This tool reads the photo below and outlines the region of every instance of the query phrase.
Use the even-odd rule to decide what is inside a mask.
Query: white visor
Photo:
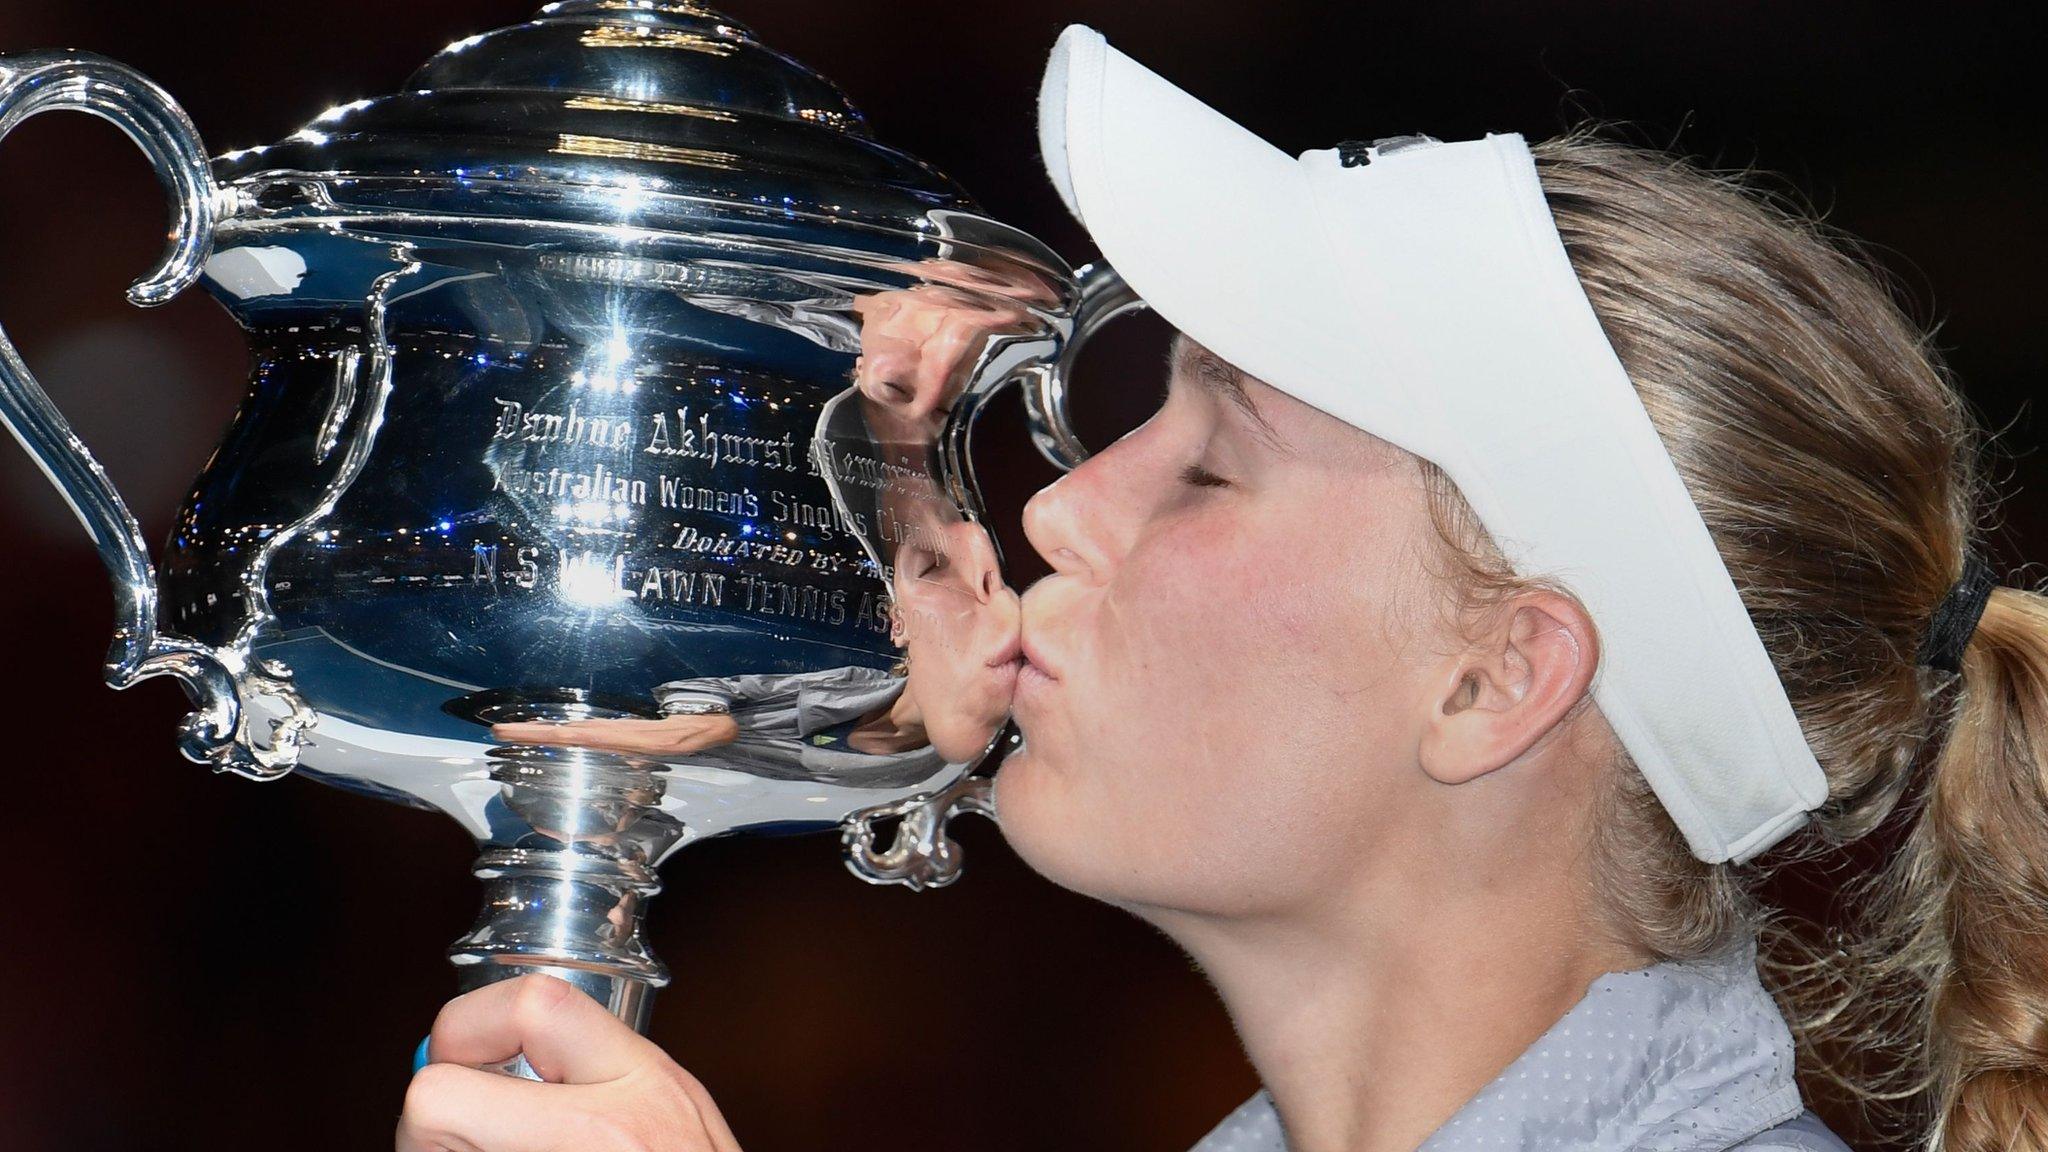
[[[1317,150],[1292,158],[1075,25],[1057,41],[1041,92],[1040,131],[1045,163],[1064,200],[1130,286],[1167,321],[1245,373],[1443,468],[1520,574],[1553,578],[1576,594],[1598,626],[1602,650],[1593,690],[1596,702],[1700,860],[1745,862],[1797,829],[1826,796],[1826,781],[1711,537],[1571,268],[1523,138],[1508,133],[1452,144],[1413,138],[1371,149]]]

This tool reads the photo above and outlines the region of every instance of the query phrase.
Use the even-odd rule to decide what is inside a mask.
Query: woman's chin
[[[1055,884],[1092,895],[1096,886],[1090,883],[1090,873],[1100,869],[1104,844],[1091,844],[1084,823],[1056,768],[1033,759],[1028,746],[1005,760],[995,776],[995,805],[999,825],[1007,843],[1028,866]]]

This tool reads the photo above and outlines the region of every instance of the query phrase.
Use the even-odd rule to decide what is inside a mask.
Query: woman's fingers
[[[566,1147],[578,1134],[569,1131],[564,1086],[525,1080],[450,1063],[435,1063],[418,1070],[409,1086],[395,1139],[396,1152],[543,1152]]]
[[[679,1086],[693,1106],[695,1118],[702,1128],[711,1152],[741,1152],[739,1143],[707,1090],[694,1078],[677,1066],[674,1070]]]
[[[522,1053],[544,1081],[582,1085],[623,1078],[642,1066],[668,1064],[667,1056],[590,997],[563,980],[538,974],[493,983],[449,1002],[435,1019],[429,1042],[429,1057],[433,1062],[473,1066],[503,1063]]]
[[[964,387],[967,373],[990,335],[1023,330],[1028,317],[1024,310],[971,293],[928,284],[913,289],[881,293],[855,306],[863,318],[862,349],[855,380],[864,395],[879,405],[899,409],[907,418],[923,421],[950,408]]]
[[[599,1085],[570,1085],[538,1083],[457,1065],[436,1063],[419,1070],[409,1088],[395,1139],[396,1152],[739,1152],[738,1146],[707,1094],[673,1063]]]
[[[575,987],[552,977],[531,975],[489,985],[450,1002],[436,1019],[428,1047],[433,1061],[414,1075],[395,1139],[398,1152],[738,1152],[738,1146],[706,1089],[656,1047]],[[501,1063],[522,1052],[547,1083],[524,1080],[470,1066]]]

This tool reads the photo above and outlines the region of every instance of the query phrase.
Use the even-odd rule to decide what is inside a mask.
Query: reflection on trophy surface
[[[638,1025],[666,972],[641,942],[639,922],[659,864],[679,846],[722,833],[845,826],[851,866],[866,878],[921,887],[947,883],[959,866],[942,824],[955,811],[988,811],[974,768],[1002,731],[1016,671],[1018,603],[981,516],[968,451],[976,411],[998,388],[1022,387],[1040,450],[1071,459],[1061,368],[1091,327],[1129,302],[1106,270],[1080,277],[1033,238],[993,221],[934,169],[871,140],[859,112],[829,83],[698,4],[563,0],[528,22],[449,45],[392,95],[337,107],[277,145],[207,159],[189,121],[161,90],[119,64],[77,52],[0,55],[0,133],[46,109],[86,110],[118,124],[149,156],[177,203],[170,251],[130,298],[154,305],[199,279],[247,331],[254,362],[245,399],[154,567],[131,515],[11,348],[0,339],[0,412],[76,509],[113,574],[118,614],[108,682],[176,676],[196,702],[180,742],[189,757],[258,780],[296,773],[455,816],[483,845],[484,914],[451,950],[465,988],[537,968],[568,978]],[[875,848],[874,820],[903,817],[893,848]]]
[[[1018,594],[1004,582],[993,539],[940,487],[937,448],[947,420],[969,383],[974,354],[1003,328],[1027,332],[1028,313],[934,286],[864,295],[853,306],[862,321],[854,386],[826,403],[815,442],[827,460],[872,459],[875,469],[832,467],[824,473],[838,529],[859,543],[872,570],[886,574],[888,636],[902,656],[888,672],[855,665],[796,673],[688,678],[654,688],[664,719],[619,718],[497,724],[492,733],[499,740],[582,747],[618,753],[692,755],[699,761],[771,778],[884,787],[926,781],[945,764],[977,761],[1006,716],[1018,666]]]

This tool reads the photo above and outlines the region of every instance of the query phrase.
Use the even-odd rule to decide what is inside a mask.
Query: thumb
[[[492,983],[450,1001],[437,1016],[430,1033],[429,1054],[436,1063],[475,1066],[503,1063],[523,1053],[542,1081],[564,1083],[593,1083],[621,1078],[640,1066],[667,1061],[664,1053],[589,996],[557,977],[535,974]]]

